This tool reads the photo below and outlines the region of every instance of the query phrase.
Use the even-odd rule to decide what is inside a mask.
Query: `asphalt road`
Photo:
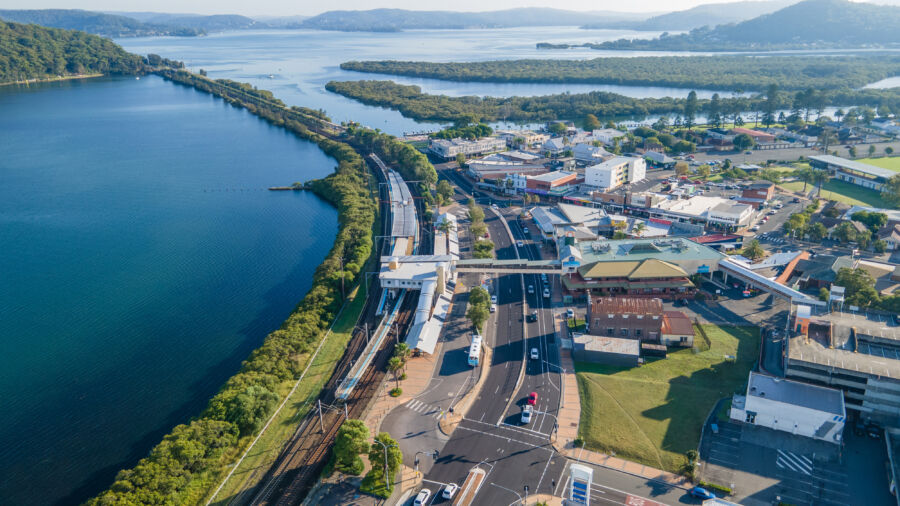
[[[436,492],[445,483],[461,484],[470,470],[477,465],[489,473],[476,498],[475,504],[509,504],[518,500],[527,484],[531,493],[550,493],[565,464],[565,458],[557,454],[550,444],[548,435],[553,426],[545,421],[539,431],[531,430],[539,420],[551,418],[550,403],[554,398],[558,404],[558,395],[547,393],[547,405],[539,405],[539,410],[547,413],[535,417],[530,427],[520,426],[517,402],[525,402],[523,397],[515,397],[509,413],[506,408],[512,396],[537,387],[545,367],[543,363],[523,364],[527,347],[523,332],[523,284],[521,275],[504,275],[496,278],[495,293],[498,297],[498,309],[494,315],[496,324],[493,340],[493,356],[488,375],[477,398],[425,478],[425,486]],[[486,222],[498,259],[516,259],[515,248],[500,220],[492,212],[486,212]],[[517,393],[515,388],[522,366],[526,366],[526,381]],[[541,336],[536,333],[533,339],[539,344]]]

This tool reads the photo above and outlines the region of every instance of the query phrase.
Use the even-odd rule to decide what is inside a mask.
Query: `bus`
[[[469,349],[468,360],[468,364],[473,367],[478,366],[480,360],[482,341],[482,336],[475,334],[472,339],[472,342]]]

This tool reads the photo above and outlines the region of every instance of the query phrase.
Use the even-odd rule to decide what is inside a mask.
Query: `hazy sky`
[[[305,0],[294,1],[276,0],[255,0],[251,2],[244,0],[0,0],[0,8],[11,9],[65,8],[104,11],[142,11],[198,13],[202,14],[231,13],[247,15],[313,15],[329,10],[359,10],[383,7],[422,10],[485,11],[531,6],[550,7],[572,10],[598,10],[663,12],[686,9],[704,3],[723,3],[729,0],[633,0],[626,2],[610,0],[457,0],[451,3],[441,0],[383,0],[375,2],[368,0],[339,0],[328,2]],[[880,0],[872,3],[882,3],[899,4],[900,0]]]

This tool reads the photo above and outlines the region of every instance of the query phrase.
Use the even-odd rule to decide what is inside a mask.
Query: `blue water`
[[[335,163],[315,146],[207,95],[154,78],[106,79],[17,88],[0,88],[0,403],[0,504],[77,504],[109,485],[118,469],[135,464],[172,427],[196,414],[270,330],[276,329],[309,288],[312,273],[330,248],[336,232],[336,210],[306,192],[268,192],[265,188],[329,175]]]

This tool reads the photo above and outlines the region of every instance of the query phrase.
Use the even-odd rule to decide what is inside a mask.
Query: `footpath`
[[[578,429],[581,411],[580,398],[571,347],[560,346],[560,354],[561,366],[563,370],[563,390],[559,412],[559,422],[558,433],[554,448],[562,455],[573,461],[587,463],[644,478],[687,489],[693,485],[685,477],[641,464],[625,460],[603,453],[589,450],[576,446],[575,442],[578,437]],[[558,342],[568,338],[567,321],[560,315],[555,315],[554,321],[557,331]]]

